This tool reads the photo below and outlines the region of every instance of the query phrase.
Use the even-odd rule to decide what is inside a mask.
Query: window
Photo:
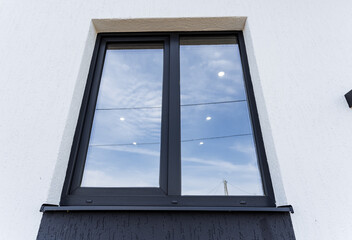
[[[98,34],[82,105],[73,144],[60,205],[130,206],[197,207],[275,206],[274,197],[249,73],[242,32],[216,32],[174,33]]]

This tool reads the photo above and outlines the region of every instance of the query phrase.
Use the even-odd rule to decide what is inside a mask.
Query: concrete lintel
[[[208,31],[243,30],[244,28],[247,17],[201,17],[197,18],[147,18],[125,19],[93,19],[92,21],[97,32],[97,33],[104,32],[151,32],[174,31]]]

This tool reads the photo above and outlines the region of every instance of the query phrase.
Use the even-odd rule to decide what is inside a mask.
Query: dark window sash
[[[60,205],[120,205],[167,206],[171,205],[186,206],[257,206],[262,207],[275,205],[274,195],[262,137],[258,115],[255,102],[255,98],[249,72],[248,61],[242,32],[195,32],[191,34],[183,32],[177,33],[123,33],[119,34],[109,33],[98,34],[89,73],[73,143]],[[251,121],[257,151],[259,171],[261,175],[265,196],[181,196],[180,118],[180,78],[179,39],[180,35],[185,36],[212,36],[217,35],[236,35],[240,50],[241,59]],[[112,43],[151,42],[155,41],[164,42],[164,58],[162,103],[160,170],[160,188],[84,188],[80,187],[94,115],[107,44]]]

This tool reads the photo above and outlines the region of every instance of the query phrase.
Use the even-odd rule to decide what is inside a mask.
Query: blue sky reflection
[[[86,161],[81,187],[159,187],[160,146],[161,110],[163,63],[163,50],[161,44],[151,49],[129,46],[124,49],[108,49],[106,54],[101,82]]]
[[[223,180],[228,182],[229,195],[263,195],[262,184],[259,171],[248,110],[238,45],[234,42],[230,44],[206,45],[182,45],[180,50],[181,62],[181,133],[182,195],[224,195]],[[149,48],[108,49],[106,55],[85,167],[81,187],[159,187],[161,108],[163,64],[163,48],[154,47]]]
[[[207,40],[195,41],[202,44],[193,46],[189,39],[185,45],[181,45],[180,51],[181,67],[181,111],[181,147],[182,173],[182,195],[225,195],[223,180],[227,180],[228,195],[263,195],[262,183],[258,167],[255,147],[252,134],[252,130],[249,116],[240,57],[238,46],[234,41],[230,45],[226,39],[226,44],[207,44]],[[195,139],[192,141],[184,141],[188,139]],[[200,103],[203,105],[193,105]]]

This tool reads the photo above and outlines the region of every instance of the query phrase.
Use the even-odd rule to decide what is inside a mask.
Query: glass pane
[[[257,156],[254,142],[245,89],[238,45],[235,37],[213,37],[191,38],[183,37],[180,41],[181,95],[181,150],[182,172],[182,195],[263,195],[262,183],[257,161]]]
[[[104,65],[88,150],[81,187],[159,187],[160,149],[162,84],[163,74],[163,44],[114,44],[107,47]]]

